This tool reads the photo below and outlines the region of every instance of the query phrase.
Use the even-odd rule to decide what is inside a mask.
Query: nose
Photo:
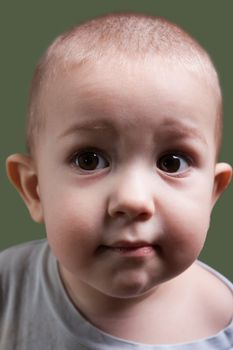
[[[140,220],[144,221],[150,219],[155,213],[155,205],[149,179],[145,176],[140,175],[136,170],[132,175],[122,173],[114,183],[112,187],[111,194],[109,198],[108,207],[108,213],[112,218],[121,217],[127,218],[129,220]]]

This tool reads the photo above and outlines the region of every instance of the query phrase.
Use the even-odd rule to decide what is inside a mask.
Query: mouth
[[[130,242],[124,241],[122,242],[118,242],[112,245],[108,246],[106,245],[102,246],[105,251],[108,251],[121,256],[130,257],[136,257],[140,258],[147,257],[155,255],[155,254],[157,250],[157,246],[146,242]]]

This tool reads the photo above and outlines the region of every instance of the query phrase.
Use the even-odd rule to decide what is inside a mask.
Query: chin
[[[154,288],[156,288],[157,283],[145,283],[145,281],[138,280],[133,280],[127,279],[129,280],[120,283],[112,284],[111,289],[112,290],[106,290],[105,294],[107,294],[112,297],[116,298],[125,299],[135,298],[140,297],[147,294],[150,294]]]

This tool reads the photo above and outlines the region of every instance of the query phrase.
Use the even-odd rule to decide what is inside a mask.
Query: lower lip
[[[152,246],[142,246],[138,247],[107,247],[107,249],[112,251],[113,252],[122,256],[129,257],[147,257],[151,256],[155,254],[155,248]]]

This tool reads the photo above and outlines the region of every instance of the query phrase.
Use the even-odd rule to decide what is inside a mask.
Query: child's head
[[[197,43],[181,30],[165,20],[138,15],[111,15],[87,23],[58,38],[48,50],[37,68],[32,84],[28,123],[28,146],[32,156],[14,155],[8,159],[8,174],[22,195],[34,220],[45,223],[48,239],[52,249],[59,261],[62,274],[73,287],[93,288],[107,295],[122,297],[138,296],[159,284],[180,274],[196,260],[204,243],[213,206],[231,179],[231,167],[224,163],[215,163],[221,137],[221,95],[217,75],[208,55]]]
[[[162,59],[165,66],[178,67],[195,74],[205,82],[212,91],[216,102],[216,112],[212,119],[216,126],[215,130],[217,155],[220,149],[222,128],[222,97],[217,74],[214,66],[207,52],[190,36],[174,24],[164,19],[137,14],[115,14],[97,18],[76,27],[58,37],[48,49],[42,57],[36,68],[31,84],[27,125],[27,144],[29,153],[32,153],[37,144],[39,135],[46,123],[47,114],[46,109],[47,103],[43,100],[50,85],[52,89],[54,79],[62,74],[70,71],[75,67],[85,67],[88,77],[88,67],[92,67],[98,64],[109,65],[115,70],[120,66],[131,65],[136,62],[146,65],[147,61]]]

